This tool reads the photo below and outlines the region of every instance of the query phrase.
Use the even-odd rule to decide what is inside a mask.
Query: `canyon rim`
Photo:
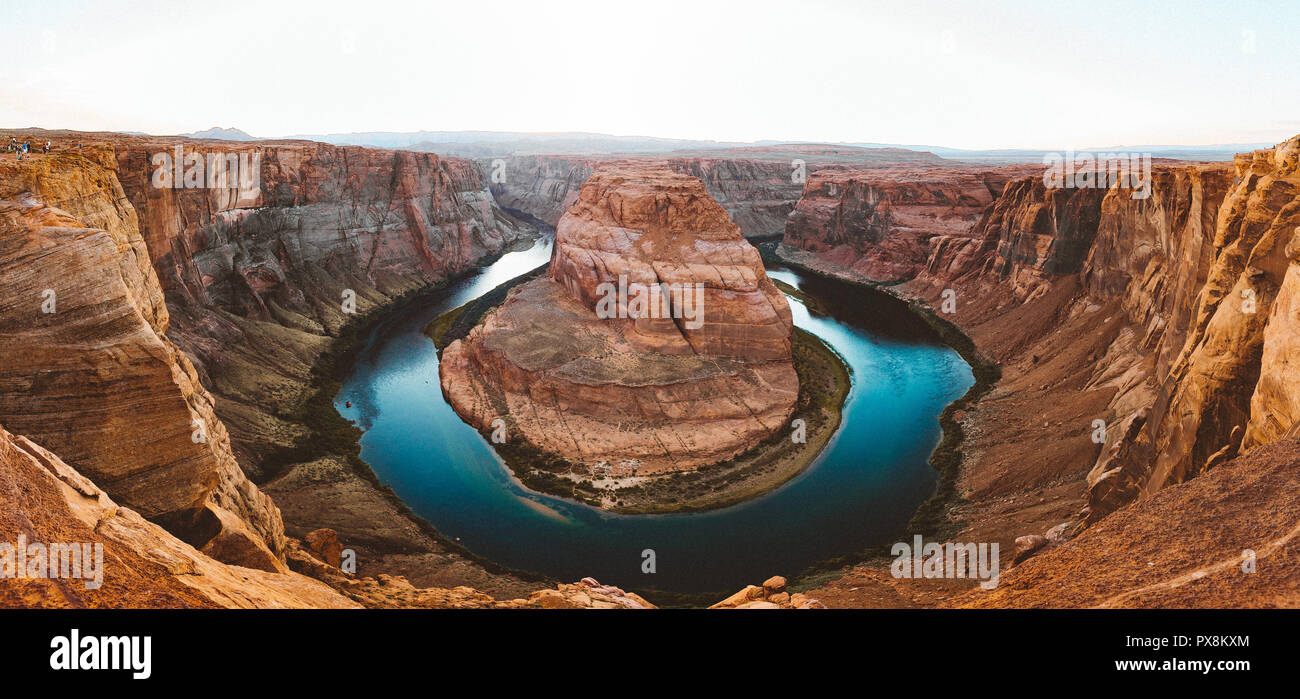
[[[1090,683],[1102,674],[1212,675],[1289,669],[1287,625],[1300,602],[1300,101],[1295,6],[1282,2],[1124,7],[1006,3],[907,7],[883,3],[521,3],[182,2],[166,8],[19,1],[7,12],[0,106],[0,622],[0,648],[24,676],[153,683],[263,663],[282,672],[270,684],[430,673],[495,662],[497,675],[532,683],[561,664],[634,674],[633,665],[758,668],[776,637],[802,652],[853,623],[882,647],[823,667],[1020,674],[1050,664]],[[721,610],[809,611],[761,618]],[[666,644],[643,631],[659,623],[672,633]]]

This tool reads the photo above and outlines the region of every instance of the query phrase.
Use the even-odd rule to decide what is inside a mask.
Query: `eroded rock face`
[[[95,608],[220,607],[253,608],[351,608],[359,605],[322,583],[297,573],[263,571],[222,563],[188,545],[130,508],[122,507],[91,481],[57,456],[28,439],[0,428],[0,533],[0,542],[16,545],[20,534],[28,545],[76,544],[93,552],[98,546],[103,564],[90,562],[95,555],[82,559],[82,579],[8,578],[0,586],[0,607]]]
[[[609,285],[638,285],[702,286],[702,296],[696,301],[699,318],[640,317],[621,324],[630,342],[666,354],[716,355],[749,359],[789,359],[792,321],[784,296],[766,276],[760,256],[741,236],[738,228],[695,179],[652,167],[602,169],[586,183],[578,200],[558,225],[550,274],[574,298],[595,312]],[[692,298],[663,298],[660,307],[685,305],[684,316],[689,314]],[[627,317],[626,308],[620,306],[619,318]]]
[[[674,153],[651,156],[614,155],[604,156],[559,155],[532,155],[480,161],[497,176],[492,181],[492,192],[503,206],[555,226],[577,199],[582,184],[597,168],[625,163],[635,166],[658,163],[677,173],[697,177],[747,238],[779,236],[786,230],[786,219],[803,193],[804,184],[812,173],[833,169],[880,170],[910,164],[916,172],[950,163],[930,153],[899,149],[809,145],[751,147]]]
[[[1275,148],[1272,152],[1262,151],[1251,155],[1248,166],[1243,157],[1238,164],[1240,177],[1256,186],[1248,195],[1244,186],[1234,192],[1234,207],[1240,198],[1247,198],[1247,207],[1237,225],[1241,227],[1268,226],[1248,264],[1263,269],[1270,280],[1281,279],[1269,311],[1260,364],[1260,377],[1251,400],[1251,416],[1244,438],[1243,449],[1279,440],[1300,421],[1300,375],[1297,371],[1300,358],[1300,141],[1298,137]]]
[[[117,143],[118,175],[140,218],[140,226],[165,291],[174,302],[218,307],[242,315],[268,320],[287,310],[314,316],[318,306],[339,307],[339,294],[322,295],[314,273],[346,273],[369,288],[388,293],[405,287],[414,278],[433,282],[461,272],[515,239],[521,232],[517,223],[501,216],[477,167],[471,161],[419,153],[297,142],[258,145],[170,140],[144,141],[125,139]],[[174,158],[177,148],[184,154],[218,153],[254,157],[259,169],[257,189],[156,187],[154,158],[162,152]],[[319,319],[328,326],[337,313]]]
[[[580,197],[558,225],[549,276],[521,286],[466,337],[445,348],[440,368],[444,392],[461,417],[484,430],[500,417],[530,443],[580,463],[631,463],[635,473],[689,468],[730,458],[783,426],[793,410],[799,387],[789,349],[792,323],[789,305],[765,274],[760,257],[698,180],[655,166],[622,166],[600,171],[585,183]],[[619,297],[619,286],[656,296],[649,312],[632,307],[635,291]],[[684,309],[675,319],[669,309]]]
[[[586,578],[579,583],[532,591],[527,598],[497,599],[471,587],[415,587],[403,576],[354,577],[319,559],[315,548],[304,549],[296,540],[288,540],[287,558],[294,571],[263,571],[220,562],[180,540],[131,509],[118,504],[89,479],[34,441],[0,428],[0,544],[37,546],[48,552],[73,544],[86,553],[67,569],[80,577],[62,578],[32,577],[29,570],[16,571],[0,585],[0,608],[358,608],[655,609],[654,605],[633,593]],[[312,539],[333,549],[339,543],[327,529]]]
[[[404,574],[418,582],[465,583],[506,596],[533,586],[459,562],[339,455],[319,458],[298,410],[312,390],[313,365],[351,315],[343,312],[344,290],[355,291],[358,316],[407,293],[464,272],[533,232],[497,208],[475,163],[454,158],[298,142],[237,143],[103,133],[51,132],[52,155],[32,154],[22,161],[28,172],[79,155],[100,165],[95,176],[65,183],[51,200],[86,224],[112,232],[128,216],[136,229],[132,264],[148,263],[156,270],[152,304],[140,303],[145,318],[167,317],[165,337],[189,359],[198,382],[207,388],[240,467],[265,493],[274,490],[289,532],[299,537],[321,527],[335,527],[343,544],[360,552],[362,571]],[[231,187],[153,188],[154,155],[174,155],[177,144],[185,155],[257,156],[259,183],[250,196]],[[228,517],[188,516],[156,520],[176,532],[208,533]],[[302,474],[319,475],[321,463],[330,463],[330,481],[321,484]],[[32,184],[6,176],[14,192],[35,191]],[[339,502],[368,504],[357,511],[329,505]],[[312,481],[313,487],[284,487]]]
[[[1037,175],[1010,181],[967,234],[936,234],[924,269],[897,290],[937,306],[948,289],[956,293],[953,318],[1005,365],[1003,376],[1051,396],[1052,385],[1061,385],[1060,399],[1088,406],[1105,424],[1104,441],[1086,478],[1087,502],[1079,518],[1085,528],[1129,502],[1191,478],[1288,432],[1300,415],[1291,383],[1295,308],[1293,262],[1300,250],[1297,234],[1300,187],[1296,164],[1300,140],[1292,139],[1276,148],[1238,156],[1235,164],[1154,164],[1148,197],[1130,188],[1051,188]],[[829,271],[862,279],[877,256],[889,254],[879,199],[863,187],[846,202],[802,201],[791,221],[824,205],[823,221],[846,221],[870,243],[863,253],[838,260],[830,246],[793,250]],[[1041,423],[1042,444],[1059,444],[1090,422],[1077,415],[1077,426]],[[820,173],[809,189],[844,180],[845,173]],[[1026,425],[1016,425],[1016,440],[1033,440]],[[1069,337],[1083,327],[1098,335]],[[1081,370],[1088,378],[1072,389]]]
[[[67,155],[0,164],[0,335],[0,418],[10,427],[56,449],[74,465],[145,516],[165,524],[214,556],[248,566],[271,570],[283,569],[284,533],[279,511],[242,473],[230,449],[229,438],[189,360],[164,334],[170,320],[133,213],[111,173],[112,151],[96,151],[88,157]]]
[[[994,280],[1009,286],[1018,298],[1024,299],[1043,292],[1054,278],[1079,272],[1091,248],[1100,220],[1100,204],[1107,191],[1103,189],[1046,188],[1042,176],[1029,176],[1008,182],[1000,195],[983,213],[967,235],[947,235],[934,238],[931,255],[920,276],[926,279],[954,280],[972,277]]]
[[[1208,267],[1188,318],[1185,342],[1159,386],[1149,421],[1136,439],[1132,456],[1149,463],[1140,481],[1141,495],[1148,496],[1165,486],[1187,480],[1253,446],[1275,440],[1294,424],[1291,368],[1287,363],[1295,322],[1290,295],[1282,296],[1292,265],[1288,247],[1300,223],[1300,137],[1268,150],[1237,156],[1235,182],[1219,208]],[[1104,510],[1106,503],[1092,499],[1093,511]],[[1265,362],[1266,337],[1274,340]]]
[[[839,263],[874,281],[895,281],[915,277],[930,258],[932,241],[951,247],[957,240],[969,241],[971,227],[1011,180],[1042,168],[1027,165],[995,168],[922,167],[875,170],[825,170],[811,174],[802,195],[785,224],[783,243]]]
[[[1255,446],[1277,439],[1296,422],[1289,384],[1291,297],[1286,293],[1300,206],[1300,182],[1296,175],[1296,139],[1269,150],[1238,156],[1235,164],[1157,165],[1152,171],[1150,197],[1134,197],[1132,189],[1049,189],[1038,177],[1013,181],[986,211],[967,242],[939,241],[924,272],[908,288],[923,297],[934,297],[939,289],[955,288],[971,306],[989,306],[976,297],[1009,295],[996,309],[984,308],[980,322],[988,322],[1077,278],[1083,289],[1069,317],[1112,307],[1127,323],[1105,350],[1090,357],[1092,377],[1085,389],[1112,389],[1105,444],[1087,480],[1089,491],[1082,524],[1090,525],[1130,501],[1195,476]]]
[[[138,215],[141,234],[172,311],[172,338],[194,361],[201,378],[222,399],[217,406],[231,432],[236,454],[254,476],[261,477],[261,461],[297,438],[293,427],[281,423],[277,413],[299,401],[317,354],[350,318],[345,301],[360,315],[401,295],[463,273],[533,231],[499,210],[478,167],[470,161],[424,153],[335,146],[309,142],[240,143],[112,136],[110,143],[118,155],[114,169]],[[174,162],[180,157],[219,154],[257,164],[256,187],[157,187],[155,158],[164,155]]]

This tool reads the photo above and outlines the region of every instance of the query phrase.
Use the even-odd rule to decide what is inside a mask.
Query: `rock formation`
[[[971,240],[971,227],[985,210],[1002,192],[1007,182],[1041,169],[1034,166],[981,167],[952,165],[944,167],[917,167],[876,170],[822,170],[810,175],[802,194],[784,226],[783,244],[817,254],[821,258],[852,270],[868,279],[883,282],[910,279],[922,270],[932,253],[932,240],[946,246]]]
[[[20,543],[43,546],[74,544],[92,549],[100,546],[102,566],[91,564],[91,555],[78,562],[82,577],[65,578],[31,577],[11,570],[15,578],[0,580],[0,607],[145,608],[170,607],[344,608],[360,606],[323,583],[289,571],[269,572],[221,563],[181,541],[134,510],[119,505],[90,480],[55,455],[24,437],[15,435],[0,427],[0,533],[0,543],[15,547]]]
[[[321,559],[316,549],[303,549],[296,540],[287,540],[288,561],[294,570],[264,571],[223,563],[190,546],[130,508],[120,506],[87,477],[26,437],[15,435],[0,427],[0,533],[1,555],[10,556],[0,580],[0,608],[358,608],[655,609],[654,605],[633,593],[586,578],[578,583],[533,590],[526,598],[500,600],[466,585],[452,588],[417,587],[401,576],[356,577]],[[69,560],[66,577],[51,576],[49,566],[57,546],[61,549],[54,567],[63,571],[62,560]],[[33,546],[48,553],[43,574],[34,568],[37,553]],[[28,547],[26,560],[16,552],[19,545]],[[64,546],[80,547],[77,559]],[[315,540],[330,539],[323,530]]]
[[[793,410],[799,387],[791,359],[791,314],[786,300],[766,276],[759,256],[698,180],[652,165],[622,165],[600,170],[585,183],[577,201],[559,223],[549,276],[522,285],[466,337],[447,346],[440,365],[443,389],[453,407],[470,423],[487,430],[499,417],[531,444],[582,464],[631,464],[632,472],[650,472],[694,467],[730,458],[783,426]]]
[[[54,449],[121,500],[217,558],[267,570],[283,568],[284,536],[279,510],[244,475],[233,456],[226,431],[187,357],[167,338],[168,312],[132,210],[112,176],[112,152],[100,149],[85,157],[71,155],[0,164],[0,335],[0,422]]]
[[[821,602],[802,593],[791,593],[786,589],[787,581],[783,576],[772,576],[760,586],[750,585],[708,608],[715,609],[820,609],[827,608]]]
[[[120,502],[136,503],[125,492],[152,499],[138,505],[147,516],[217,557],[252,566],[284,568],[284,530],[300,536],[324,526],[335,527],[345,545],[358,551],[363,571],[407,574],[422,584],[468,582],[502,596],[534,589],[513,576],[488,573],[432,537],[343,453],[322,452],[302,421],[301,407],[313,389],[313,363],[346,321],[344,290],[354,291],[358,316],[411,291],[460,274],[532,232],[497,209],[477,167],[469,161],[417,154],[296,142],[237,143],[76,132],[51,132],[52,154],[4,159],[0,194],[24,238],[45,241],[19,274],[0,281],[16,287],[3,319],[45,349],[22,354],[23,345],[10,345],[0,372],[12,374],[9,423],[80,460],[80,449],[103,461],[94,478]],[[224,153],[258,163],[257,186],[244,191],[236,180],[154,187],[158,156],[175,155],[177,147],[197,160]],[[39,400],[43,411],[87,410],[87,398],[98,399],[96,419],[111,420],[116,439],[104,441],[62,422],[39,426],[23,415]],[[100,387],[66,406],[43,394],[60,387],[38,362],[55,362]],[[45,288],[56,290],[59,314],[40,314]],[[281,512],[262,495],[270,489],[294,517],[280,526]],[[184,477],[180,486],[153,488],[168,472]],[[40,228],[46,216],[73,216],[53,228]],[[103,297],[77,315],[63,312],[88,302],[86,296]],[[81,296],[66,296],[60,284],[79,284]],[[128,389],[126,400],[111,400],[107,390]],[[283,476],[256,489],[240,469],[258,481]],[[76,270],[101,270],[83,280],[69,274]],[[206,492],[213,507],[192,502]],[[63,213],[38,213],[41,206],[58,207]],[[120,268],[119,282],[101,272]],[[68,351],[55,353],[49,343],[56,340]],[[153,358],[169,355],[172,368]]]
[[[493,179],[492,192],[503,206],[554,226],[576,201],[581,186],[598,167],[625,163],[631,165],[660,164],[675,172],[700,179],[711,196],[721,205],[747,238],[781,235],[786,228],[786,219],[798,201],[810,174],[829,169],[891,168],[907,163],[916,171],[941,166],[948,162],[929,153],[889,148],[859,148],[843,146],[793,145],[723,149],[642,156],[622,155],[596,156],[532,155],[480,161],[500,176]]]
[[[1157,373],[1155,399],[1126,459],[1110,465],[1109,470],[1091,475],[1090,514],[1113,510],[1117,494],[1148,496],[1168,485],[1186,480],[1253,447],[1276,440],[1296,423],[1290,387],[1295,383],[1287,359],[1292,349],[1296,320],[1292,312],[1292,259],[1298,252],[1292,242],[1300,233],[1300,144],[1300,137],[1268,150],[1237,156],[1235,182],[1222,200],[1211,237],[1198,226],[1183,259],[1185,269],[1171,281],[1192,282],[1191,288],[1174,286],[1183,303],[1173,317],[1163,317],[1160,324],[1185,337],[1166,370]]]
[[[1127,505],[1132,518],[1166,489],[1232,462],[1275,451],[1296,423],[1291,371],[1297,226],[1300,222],[1299,137],[1264,151],[1239,155],[1233,164],[1155,164],[1147,197],[1127,186],[1049,189],[1040,176],[1011,180],[968,233],[936,236],[925,268],[895,291],[938,308],[945,291],[957,294],[951,316],[1003,370],[997,390],[959,418],[969,441],[960,484],[970,502],[970,531],[1012,553],[1015,538],[1043,537],[1054,544],[1032,560],[1061,555],[1057,543],[1106,522],[1108,516]],[[782,250],[808,264],[855,279],[865,276],[845,261],[787,246]]]

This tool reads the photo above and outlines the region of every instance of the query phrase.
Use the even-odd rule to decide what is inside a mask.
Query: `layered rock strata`
[[[932,255],[932,242],[941,241],[944,246],[970,237],[971,227],[1011,180],[1042,169],[1031,165],[994,168],[950,165],[946,167],[898,168],[879,170],[821,170],[810,175],[800,198],[785,223],[783,243],[818,255],[875,281],[907,280],[917,275]]]
[[[19,165],[11,155],[4,180],[9,194],[40,193],[37,174],[57,165],[84,160],[86,168],[59,167],[63,181],[51,200],[90,227],[131,230],[132,242],[119,245],[140,274],[153,277],[142,312],[177,352],[175,380],[209,388],[190,403],[216,416],[203,422],[209,446],[226,441],[241,467],[292,514],[284,528],[299,536],[323,526],[334,527],[359,556],[363,573],[405,573],[418,585],[471,585],[499,596],[516,596],[536,587],[526,581],[487,572],[436,539],[345,454],[320,439],[303,420],[303,406],[321,380],[312,374],[319,355],[348,321],[415,290],[459,274],[533,232],[496,208],[477,167],[472,162],[436,156],[298,142],[237,143],[71,132],[47,132],[55,147],[50,155],[32,154]],[[238,177],[214,181],[185,178],[185,167],[218,155],[257,164],[255,186],[245,188]],[[213,531],[212,518],[193,509],[188,516],[158,514],[158,522],[198,544]],[[197,478],[194,488],[219,493],[249,479],[241,475]],[[175,159],[179,146],[183,173],[157,188],[158,160]],[[120,457],[130,449],[123,443],[98,447]],[[114,496],[137,476],[104,486]],[[185,419],[184,440],[193,439],[191,420]],[[279,567],[282,544],[270,544]],[[40,284],[33,308],[41,308]],[[227,531],[235,523],[218,516]],[[116,467],[129,472],[139,466],[122,464]],[[345,302],[355,297],[355,316]]]
[[[1094,520],[1128,498],[1151,495],[1167,485],[1182,482],[1255,447],[1276,441],[1296,423],[1295,368],[1288,359],[1296,353],[1295,291],[1300,257],[1300,141],[1298,137],[1273,149],[1237,156],[1233,183],[1217,208],[1214,228],[1207,230],[1197,220],[1179,246],[1177,262],[1163,273],[1178,302],[1169,312],[1146,321],[1147,341],[1172,331],[1172,342],[1157,356],[1155,400],[1145,410],[1143,425],[1129,441],[1114,445],[1117,455],[1090,474],[1089,518]],[[1204,205],[1205,186],[1193,189],[1189,209],[1196,215]],[[1148,312],[1143,303],[1126,303],[1135,322]],[[1217,204],[1219,198],[1213,190],[1208,196]]]
[[[1094,524],[1126,503],[1152,495],[1279,438],[1296,423],[1290,385],[1293,268],[1300,202],[1296,165],[1300,139],[1292,139],[1272,149],[1239,155],[1234,164],[1156,164],[1146,194],[1131,187],[1049,188],[1041,176],[1012,180],[966,235],[936,236],[925,269],[897,290],[940,308],[946,293],[954,299],[951,317],[1003,366],[1002,388],[985,401],[966,429],[976,437],[980,461],[968,461],[964,479],[970,491],[988,496],[1079,482],[1086,504],[1070,523]],[[848,276],[864,276],[832,259],[810,254],[809,261]],[[1012,441],[1028,445],[1026,466],[1014,463]],[[1038,423],[1014,411],[1035,410],[1047,419]]]
[[[966,437],[960,487],[967,500],[953,514],[968,523],[955,541],[999,541],[1005,569],[1012,567],[1016,538],[1036,545],[992,593],[972,592],[953,600],[951,591],[881,582],[868,566],[816,594],[833,605],[868,604],[902,593],[921,606],[1208,606],[1295,605],[1294,573],[1284,552],[1295,548],[1296,507],[1283,471],[1293,458],[1296,423],[1290,397],[1291,278],[1300,195],[1295,172],[1299,138],[1271,149],[1240,155],[1233,164],[1156,164],[1145,198],[1127,188],[1051,190],[1035,178],[1012,181],[968,235],[937,238],[924,271],[895,290],[918,299],[961,326],[1002,369],[1002,380],[974,408],[957,415]],[[854,271],[808,254],[803,261],[847,277]],[[1242,574],[1242,549],[1259,553],[1258,575]],[[948,291],[955,302],[950,315],[939,309]]]
[[[57,456],[28,439],[0,429],[0,544],[16,547],[20,544],[50,552],[60,548],[58,568],[62,574],[64,557],[68,558],[68,577],[33,575],[29,565],[23,572],[15,569],[18,553],[10,549],[9,579],[0,580],[0,607],[88,608],[227,607],[256,608],[346,608],[360,606],[324,583],[286,570],[271,572],[222,563],[182,541],[130,508],[121,506],[94,483]],[[75,560],[66,545],[80,549]]]
[[[654,605],[633,593],[586,578],[579,582],[534,590],[522,597],[501,600],[471,587],[418,587],[402,576],[357,577],[343,572],[319,552],[288,539],[287,557],[293,571],[262,571],[220,562],[180,540],[132,509],[119,505],[90,480],[52,453],[26,438],[0,427],[0,550],[5,578],[0,579],[0,608],[298,608],[571,609],[655,609]]]
[[[214,557],[272,571],[283,568],[284,536],[280,513],[273,503],[245,478],[232,454],[228,435],[188,358],[167,338],[169,316],[133,211],[112,174],[113,152],[101,148],[85,155],[66,155],[0,164],[0,336],[0,419],[12,428],[56,449],[77,468],[148,518],[162,522]]]
[[[792,320],[788,304],[765,274],[760,257],[698,180],[652,165],[625,165],[600,170],[585,183],[577,201],[559,223],[549,276],[524,284],[467,336],[445,348],[440,368],[444,393],[461,416],[483,430],[502,418],[529,443],[581,464],[615,466],[630,474],[690,468],[730,458],[783,426],[793,410],[799,387],[791,359]],[[638,293],[647,305],[638,308]]]
[[[943,166],[949,162],[928,153],[900,149],[839,147],[812,145],[788,145],[660,154],[652,156],[615,155],[599,156],[531,155],[480,161],[493,172],[492,191],[502,205],[554,226],[576,201],[582,184],[599,167],[627,163],[633,165],[660,164],[677,173],[699,178],[710,195],[722,206],[747,238],[778,236],[785,231],[786,219],[798,201],[810,174],[829,169],[884,169],[907,164],[917,170]]]

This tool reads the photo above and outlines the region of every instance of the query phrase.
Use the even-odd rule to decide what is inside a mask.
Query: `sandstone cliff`
[[[941,168],[898,168],[878,170],[826,170],[813,173],[784,226],[783,244],[813,253],[872,280],[885,282],[909,279],[917,275],[930,257],[932,241],[947,250],[971,240],[971,227],[985,210],[1002,192],[1007,182],[1040,169],[1033,166],[1011,166],[996,168],[954,165]]]
[[[92,199],[105,187],[116,191],[114,206],[128,210],[139,232],[135,260],[151,262],[160,288],[154,304],[170,315],[169,336],[191,358],[202,381],[218,396],[217,413],[227,422],[239,461],[259,478],[264,457],[293,443],[300,433],[282,419],[286,408],[298,403],[317,355],[347,322],[397,297],[456,276],[532,233],[531,228],[504,214],[496,204],[478,167],[470,161],[431,154],[336,146],[300,141],[254,143],[53,131],[54,151],[69,154],[106,153],[107,181],[85,182],[83,195]],[[210,181],[211,171],[193,182],[182,174],[194,162],[210,163],[209,156],[253,164],[257,177]],[[162,156],[180,172],[157,187]]]
[[[503,206],[554,226],[576,201],[581,186],[598,167],[619,164],[661,164],[672,171],[701,179],[708,193],[719,203],[747,238],[780,236],[786,228],[786,219],[795,206],[811,173],[829,169],[891,168],[907,163],[917,170],[944,165],[947,161],[928,153],[896,149],[823,146],[812,144],[725,149],[640,156],[628,155],[589,156],[533,155],[480,161],[493,175],[492,192]]]
[[[470,423],[487,430],[499,417],[531,444],[582,464],[630,464],[631,474],[687,468],[727,459],[782,427],[793,410],[799,384],[791,360],[792,321],[788,303],[767,277],[758,254],[697,179],[676,174],[666,168],[641,164],[604,168],[585,182],[578,200],[559,223],[549,276],[523,285],[464,338],[445,348],[440,369],[443,389],[454,408]],[[633,309],[636,285],[651,296],[650,311]],[[616,289],[633,289],[605,306]]]
[[[113,176],[113,153],[97,148],[84,156],[71,154],[0,163],[0,324],[5,341],[0,344],[0,421],[53,448],[120,499],[218,558],[269,570],[283,569],[284,537],[279,510],[243,475],[230,449],[229,438],[190,362],[166,336],[169,316],[133,211]]]
[[[1234,164],[1157,164],[1152,171],[1150,197],[1134,196],[1132,189],[1047,189],[1039,176],[1012,180],[968,233],[937,236],[925,268],[895,291],[927,305],[959,325],[1002,370],[1001,382],[973,408],[956,416],[966,436],[960,488],[964,496],[952,515],[967,522],[958,540],[999,541],[1009,567],[1017,536],[1034,534],[1051,544],[1104,525],[1111,514],[1123,509],[1129,531],[1140,531],[1159,516],[1160,493],[1180,483],[1195,484],[1204,472],[1287,448],[1287,433],[1296,423],[1291,395],[1292,271],[1300,193],[1296,176],[1297,138],[1271,149],[1239,156]],[[829,272],[858,279],[867,276],[830,256],[785,246],[786,255]],[[1180,551],[1187,560],[1209,565],[1222,550],[1191,538]],[[1256,498],[1284,510],[1283,492],[1272,489]],[[951,314],[940,310],[948,292],[954,301]]]
[[[1149,198],[1134,197],[1131,189],[1047,189],[1037,176],[1014,181],[986,212],[966,242],[939,241],[926,268],[907,289],[932,300],[949,287],[965,300],[967,324],[985,322],[1072,283],[1075,309],[1058,311],[1074,314],[1114,307],[1124,322],[1090,356],[1088,389],[1108,390],[1106,444],[1088,478],[1090,493],[1084,520],[1092,523],[1126,501],[1186,479],[1236,454],[1243,440],[1260,371],[1260,358],[1270,305],[1285,274],[1284,246],[1265,239],[1264,232],[1288,230],[1286,205],[1295,195],[1284,175],[1259,164],[1279,158],[1271,153],[1238,160],[1235,186],[1227,165],[1156,166]],[[1253,194],[1259,180],[1271,194],[1261,197]],[[1272,277],[1262,272],[1259,266],[1272,266]],[[1251,167],[1267,171],[1248,176]],[[1245,219],[1261,221],[1244,227]]]
[[[140,229],[173,311],[176,341],[195,359],[200,373],[223,399],[218,408],[233,426],[237,454],[255,473],[265,455],[294,441],[292,426],[279,423],[280,406],[295,404],[316,355],[350,318],[344,302],[354,300],[353,311],[360,315],[398,296],[461,274],[531,232],[498,209],[477,167],[468,161],[423,153],[334,146],[305,142],[241,144],[119,138],[117,175],[140,217]],[[259,185],[251,193],[232,188],[171,188],[154,186],[154,156],[180,148],[183,153],[214,153],[257,156]]]
[[[586,578],[579,583],[536,589],[525,597],[501,600],[470,587],[417,587],[401,576],[356,577],[339,571],[336,547],[332,563],[316,549],[289,539],[288,556],[294,571],[269,572],[219,562],[190,546],[130,508],[120,506],[91,481],[54,454],[0,426],[0,544],[10,546],[5,579],[0,580],[0,608],[321,608],[552,609],[655,609],[654,605],[633,593]],[[77,558],[61,550],[52,569],[47,562],[36,568],[34,546],[53,558],[54,547],[77,546]],[[15,550],[19,544],[29,547],[27,560]]]
[[[1127,443],[1117,443],[1090,476],[1090,521],[1127,499],[1150,495],[1167,485],[1186,480],[1253,447],[1275,441],[1296,422],[1290,388],[1295,382],[1288,360],[1294,335],[1291,269],[1297,246],[1290,243],[1300,234],[1300,141],[1299,137],[1270,150],[1237,156],[1234,181],[1223,198],[1221,185],[1207,195],[1217,210],[1214,229],[1207,230],[1196,220],[1179,242],[1178,263],[1162,271],[1179,302],[1146,323],[1147,340],[1161,340],[1160,331],[1173,334],[1157,357],[1155,398],[1142,414],[1143,423]],[[1203,181],[1191,193],[1189,211],[1200,215],[1207,194]],[[1147,298],[1127,302],[1136,323],[1151,312]]]
[[[38,175],[63,162],[86,161],[79,168],[60,167],[55,202],[84,222],[115,235],[124,278],[118,313],[135,304],[177,365],[167,377],[202,421],[195,423],[181,411],[163,412],[167,420],[186,417],[173,433],[185,440],[133,464],[124,459],[140,449],[131,441],[83,440],[131,477],[103,484],[111,494],[147,479],[153,459],[181,459],[206,445],[220,455],[211,475],[190,478],[171,495],[166,487],[150,492],[151,497],[182,499],[207,491],[222,510],[188,510],[188,514],[157,513],[156,521],[196,543],[211,542],[213,555],[230,558],[240,537],[212,537],[213,529],[234,533],[239,522],[222,512],[246,510],[251,535],[264,535],[277,567],[283,567],[283,530],[299,536],[323,526],[335,527],[360,556],[362,573],[404,573],[419,585],[470,585],[498,596],[516,596],[536,587],[512,576],[489,573],[435,537],[338,447],[343,432],[323,440],[306,422],[305,411],[327,412],[330,405],[305,407],[313,394],[328,390],[328,377],[313,376],[313,365],[345,323],[403,294],[455,276],[532,232],[497,209],[477,168],[470,162],[431,155],[335,147],[303,142],[245,144],[57,131],[51,156],[33,154],[5,173],[6,194],[40,193]],[[185,154],[257,155],[258,187],[154,187],[155,156],[174,153],[178,145]],[[151,381],[111,413],[116,421],[135,414],[151,420],[162,384]],[[25,286],[15,301],[24,313],[41,308],[43,288],[29,274],[3,280]],[[106,387],[122,385],[112,365],[98,359],[75,366]],[[69,283],[86,284],[59,271],[73,253],[56,246],[49,277]],[[141,445],[156,446],[158,424],[140,422]],[[356,291],[356,316],[344,313],[344,290]],[[89,293],[101,294],[118,283],[99,275]],[[60,339],[79,348],[81,326],[66,329]],[[186,448],[201,423],[206,441]],[[254,489],[238,467],[265,486]],[[292,514],[281,529],[279,506]],[[257,491],[275,492],[276,506]],[[33,376],[13,367],[27,385]],[[85,251],[84,236],[69,235]],[[108,330],[128,333],[119,321]],[[75,364],[77,353],[58,355]]]
[[[91,554],[79,561],[80,578],[36,578],[21,574],[0,583],[0,607],[146,608],[167,607],[245,607],[342,608],[359,606],[321,582],[288,571],[268,572],[219,562],[183,542],[132,509],[120,506],[87,477],[29,439],[0,430],[0,544],[74,544],[84,548],[101,546],[102,568],[92,564]]]

